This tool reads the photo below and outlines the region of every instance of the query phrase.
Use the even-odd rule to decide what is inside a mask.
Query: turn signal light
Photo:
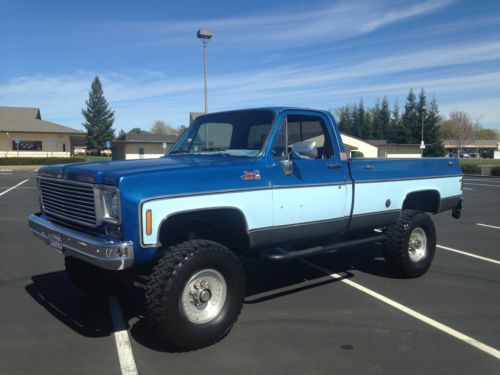
[[[146,235],[148,235],[148,236],[152,234],[152,211],[153,210],[150,209],[146,210]]]

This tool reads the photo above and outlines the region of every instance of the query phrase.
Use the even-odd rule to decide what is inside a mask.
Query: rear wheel
[[[73,284],[87,294],[94,297],[104,297],[118,292],[123,286],[120,276],[122,274],[118,271],[111,271],[102,269],[76,258],[69,256],[65,256],[65,264],[66,272]]]
[[[243,269],[236,255],[220,244],[207,240],[190,240],[167,249],[154,268],[146,290],[146,304],[148,317],[155,331],[163,341],[176,348],[192,350],[213,344],[225,336],[236,321],[242,308],[245,291],[245,277]]]
[[[435,253],[436,243],[436,233],[434,225],[430,217],[423,212],[411,210],[404,210],[401,215],[397,223],[388,228],[386,232],[387,238],[384,251],[385,259],[392,269],[401,276],[410,278],[414,277],[418,277],[426,273],[430,267]]]

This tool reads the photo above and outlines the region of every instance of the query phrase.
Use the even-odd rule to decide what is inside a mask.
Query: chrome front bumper
[[[39,216],[39,214],[31,214],[28,219],[30,228],[34,234],[49,245],[49,235],[59,234],[63,253],[75,257],[104,269],[115,270],[123,270],[132,266],[134,257],[134,252],[133,243],[130,241],[123,242],[119,241],[109,241],[93,236],[85,234],[56,225],[46,219]]]

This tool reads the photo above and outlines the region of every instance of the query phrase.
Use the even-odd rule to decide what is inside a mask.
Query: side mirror
[[[286,159],[280,161],[280,165],[282,169],[285,176],[289,176],[292,174],[293,168],[293,164],[292,160],[288,159]]]
[[[292,145],[292,154],[296,155],[300,158],[312,159],[316,159],[318,155],[318,150],[316,141],[308,140],[305,141],[297,142]]]

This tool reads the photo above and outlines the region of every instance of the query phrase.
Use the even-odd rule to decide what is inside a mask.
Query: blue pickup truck
[[[462,174],[457,158],[398,159],[348,159],[334,117],[329,112],[294,108],[265,108],[205,114],[195,120],[166,156],[158,159],[87,163],[41,168],[38,174],[40,212],[29,216],[29,224],[33,233],[64,255],[67,275],[79,288],[92,295],[103,295],[115,292],[123,275],[138,274],[144,278],[146,310],[155,332],[171,345],[188,350],[210,345],[224,336],[234,324],[242,308],[246,287],[245,274],[238,255],[257,256],[270,260],[281,261],[331,252],[336,249],[377,241],[385,243],[385,257],[388,264],[403,277],[417,277],[424,274],[431,265],[436,245],[436,231],[429,215],[449,210],[456,219],[460,217],[462,206]]]

